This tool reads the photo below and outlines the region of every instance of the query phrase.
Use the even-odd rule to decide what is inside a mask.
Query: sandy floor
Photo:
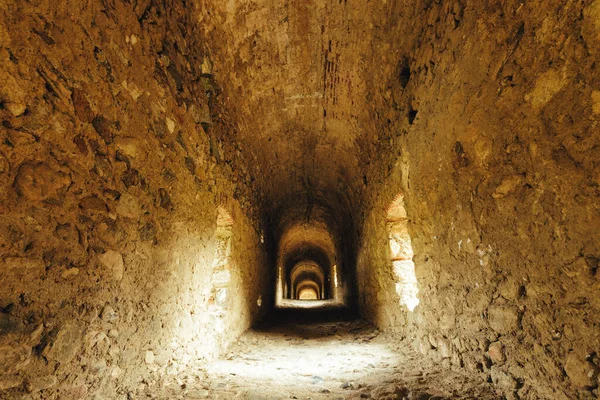
[[[229,350],[226,355],[173,384],[164,388],[160,393],[148,393],[148,397],[166,399],[383,399],[500,399],[486,383],[469,381],[466,377],[450,371],[440,370],[420,359],[417,354],[405,348],[394,346],[375,328],[363,321],[300,324],[294,323],[246,332]]]

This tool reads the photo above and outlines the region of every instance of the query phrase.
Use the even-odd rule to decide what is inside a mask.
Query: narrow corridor
[[[417,399],[600,400],[600,32],[600,0],[132,0],[0,0],[0,400],[343,399]]]

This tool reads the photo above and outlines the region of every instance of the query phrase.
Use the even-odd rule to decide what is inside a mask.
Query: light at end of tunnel
[[[310,288],[312,287],[302,288],[299,294],[299,299],[302,300],[316,300],[318,299],[316,291],[312,288]]]
[[[260,307],[262,306],[262,295],[259,295],[257,301],[257,306]]]

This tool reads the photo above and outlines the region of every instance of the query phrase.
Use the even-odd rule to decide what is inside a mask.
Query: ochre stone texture
[[[388,116],[376,121],[375,132],[390,142],[379,142],[374,153],[379,155],[378,163],[369,168],[365,222],[358,251],[358,276],[362,314],[413,342],[416,348],[447,365],[466,370],[490,380],[509,398],[542,399],[597,398],[600,343],[600,229],[600,115],[597,108],[600,20],[600,1],[483,2],[417,2],[399,23],[405,31],[392,46],[407,60],[405,64],[411,75],[405,86],[391,63],[373,71],[371,114]],[[398,193],[404,193],[421,304],[411,313],[398,307],[387,242],[385,212]],[[384,59],[387,52],[374,51],[373,59]]]
[[[0,390],[15,396],[29,392],[30,398],[122,398],[159,383],[164,373],[181,373],[188,364],[211,357],[263,314],[273,300],[278,242],[287,229],[303,222],[326,227],[337,247],[345,300],[365,317],[444,367],[460,369],[478,379],[489,380],[508,399],[598,399],[600,360],[600,75],[600,0],[451,0],[204,0],[77,1],[7,0],[0,2],[0,308]],[[420,302],[412,313],[399,301],[388,236],[387,210],[400,193],[404,198]]]
[[[190,4],[175,1],[168,4],[83,1],[1,1],[0,7],[0,312],[0,398],[20,398],[16,393],[29,393],[28,398],[59,399],[118,398],[156,384],[164,373],[179,374],[188,365],[214,356],[262,314],[256,299],[269,297],[266,255],[256,220],[248,218],[248,203],[236,200],[243,185],[235,186],[239,177],[218,155],[217,141],[207,132],[218,129],[219,118],[207,95],[213,85],[211,73],[201,70],[205,59],[195,31]],[[229,237],[230,255],[218,263],[217,206],[225,208],[232,218]],[[214,266],[227,273],[213,273]]]

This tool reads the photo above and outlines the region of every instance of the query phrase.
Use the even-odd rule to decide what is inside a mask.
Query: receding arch
[[[320,290],[318,283],[311,280],[304,280],[299,283],[296,290],[295,298],[299,300],[322,300]]]
[[[277,246],[277,261],[276,306],[290,306],[289,301],[304,300],[300,299],[302,290],[313,290],[317,300],[332,301],[340,301],[339,289],[337,284],[341,281],[338,267],[340,258],[338,248],[331,233],[324,223],[316,222],[310,223],[302,222],[291,225],[282,235]],[[310,296],[306,293],[303,297]]]
[[[302,285],[308,282],[316,286],[315,292],[317,296],[317,299],[321,300],[327,298],[325,286],[328,279],[328,277],[322,266],[316,262],[311,260],[303,260],[305,261],[298,262],[291,270],[288,275],[289,276],[290,298],[295,299],[300,299],[299,292]]]

